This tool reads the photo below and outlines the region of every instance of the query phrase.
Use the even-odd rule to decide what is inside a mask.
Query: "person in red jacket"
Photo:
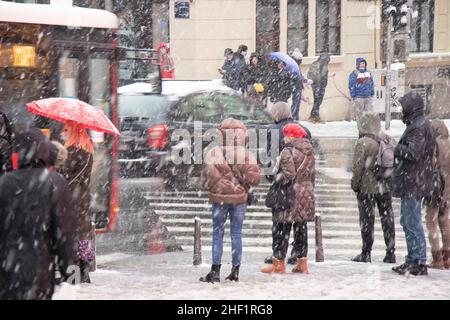
[[[175,73],[174,62],[170,55],[170,48],[168,43],[161,43],[159,46],[158,50],[160,54],[160,61],[161,67],[162,79],[169,79],[174,80],[175,78]]]

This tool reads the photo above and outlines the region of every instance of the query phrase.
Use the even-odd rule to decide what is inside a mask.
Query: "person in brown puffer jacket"
[[[248,131],[243,123],[230,117],[221,123],[219,129],[223,138],[222,146],[213,148],[206,154],[203,174],[206,178],[204,186],[208,191],[209,200],[212,204],[213,237],[212,254],[213,263],[209,274],[199,280],[203,282],[220,282],[220,272],[223,249],[223,239],[225,223],[230,214],[232,251],[232,272],[225,280],[239,281],[239,271],[242,254],[242,228],[247,206],[249,189],[256,186],[260,183],[261,173],[255,158],[246,147],[248,143]]]
[[[433,199],[426,205],[426,224],[428,231],[429,242],[431,246],[433,261],[429,267],[439,269],[450,269],[450,223],[449,219],[450,209],[450,148],[449,131],[445,124],[442,120],[433,120],[432,125],[435,130],[437,147],[437,152],[434,160],[440,166],[445,184],[441,199]],[[439,230],[440,228],[443,245],[442,251],[439,240]]]
[[[296,123],[292,123],[285,126],[283,130],[286,144],[280,155],[280,166],[281,172],[276,179],[283,184],[292,184],[290,196],[294,196],[293,197],[289,210],[278,210],[273,213],[273,218],[276,223],[276,236],[274,240],[272,265],[268,265],[260,270],[264,273],[285,273],[286,265],[285,260],[288,248],[290,231],[294,223],[304,223],[314,221],[315,215],[315,197],[314,193],[315,181],[315,159],[313,147],[304,129]],[[302,273],[308,273],[307,262],[307,257],[298,256],[297,265],[292,271]],[[307,234],[304,240],[307,241]]]

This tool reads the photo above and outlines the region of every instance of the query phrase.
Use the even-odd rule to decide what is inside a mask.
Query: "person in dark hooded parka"
[[[393,174],[393,193],[395,197],[401,198],[401,224],[405,233],[408,253],[404,264],[393,268],[394,272],[401,274],[428,275],[427,267],[426,242],[421,213],[421,207],[423,198],[431,194],[433,187],[433,169],[432,160],[436,143],[434,136],[434,131],[431,122],[424,117],[424,103],[422,98],[418,93],[410,92],[400,99],[403,110],[403,122],[408,125],[395,150],[395,168]]]
[[[56,260],[63,277],[67,277],[67,268],[73,263],[75,254],[74,225],[76,220],[70,206],[70,195],[66,180],[59,174],[47,168],[56,162],[57,148],[37,129],[27,129],[15,134],[14,149],[19,155],[19,168],[0,177],[0,300],[44,300],[51,299],[54,291]]]
[[[0,176],[11,169],[11,156],[12,130],[11,126],[7,117],[4,113],[0,112]]]

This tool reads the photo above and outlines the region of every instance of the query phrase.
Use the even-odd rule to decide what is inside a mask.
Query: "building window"
[[[287,23],[288,27],[287,32],[287,40],[288,52],[291,53],[297,48],[301,51],[304,56],[308,56],[308,0],[288,0],[288,10]]]
[[[430,114],[432,110],[431,111],[431,107],[432,89],[432,85],[411,85],[411,88],[410,86],[411,91],[416,93],[420,95],[423,99],[425,107],[425,110],[426,114]]]
[[[434,21],[434,0],[413,0],[413,11],[417,13],[417,18],[412,19],[411,24],[411,29],[410,52],[433,52]]]
[[[341,0],[316,0],[316,54],[329,53],[336,55],[340,55],[340,46],[341,38],[340,34],[341,30]]]
[[[279,51],[280,33],[280,0],[256,0],[256,46],[257,52],[263,54],[275,51]]]

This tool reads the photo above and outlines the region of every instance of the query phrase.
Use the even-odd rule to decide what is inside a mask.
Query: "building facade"
[[[348,75],[354,70],[356,58],[365,57],[371,70],[384,69],[386,60],[386,17],[383,13],[389,2],[385,0],[131,0],[73,0],[74,5],[107,9],[117,14],[121,20],[121,44],[129,47],[144,48],[156,47],[162,42],[170,42],[171,54],[174,59],[177,80],[207,80],[219,78],[218,68],[223,64],[223,53],[225,48],[237,49],[240,44],[246,44],[251,52],[262,52],[279,51],[290,53],[296,48],[300,49],[304,56],[302,68],[304,74],[322,51],[332,53],[329,69],[330,78],[321,110],[321,118],[328,121],[351,119],[353,110],[348,91]],[[450,117],[450,0],[411,0],[417,17],[411,23],[410,55],[406,65],[406,88],[420,92],[425,99],[429,116]],[[305,90],[305,94],[311,101],[302,103],[301,118],[306,120],[312,107],[312,90]],[[51,0],[24,0],[19,2],[49,3]],[[381,87],[381,82],[377,77],[377,82]]]
[[[201,0],[190,0],[186,1],[170,0],[169,10],[170,41],[178,80],[204,80],[220,78],[217,69],[223,64],[223,53],[225,48],[237,49],[240,44],[247,44],[250,52],[259,51],[280,51],[290,53],[297,47],[304,53],[303,68],[304,75],[313,61],[324,51],[332,54],[330,65],[329,81],[320,116],[326,121],[350,119],[353,110],[348,91],[348,75],[354,70],[356,57],[365,57],[371,69],[382,69],[385,65],[385,41],[386,21],[382,11],[387,1],[377,0]],[[410,59],[407,63],[406,80],[406,87],[421,92],[427,102],[427,108],[431,116],[450,117],[450,0],[413,0],[413,6],[417,16],[411,23]],[[306,120],[313,104],[302,103],[301,118]],[[305,90],[306,95],[312,100],[312,90]]]

